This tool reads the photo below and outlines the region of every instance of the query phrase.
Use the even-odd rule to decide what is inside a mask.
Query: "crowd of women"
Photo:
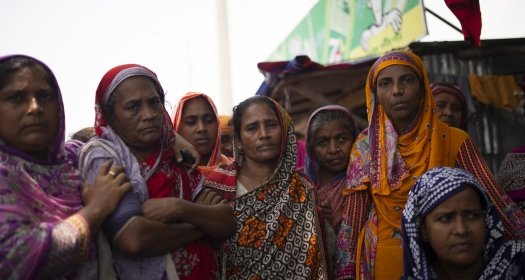
[[[94,95],[96,112],[93,128],[82,130],[69,141],[65,141],[65,112],[58,83],[51,70],[39,60],[23,55],[0,56],[0,279],[520,279],[525,277],[525,213],[515,202],[524,202],[523,149],[513,151],[495,179],[466,132],[466,109],[463,93],[454,85],[443,83],[431,84],[421,59],[408,51],[389,52],[378,59],[370,69],[366,85],[368,127],[360,131],[347,108],[336,105],[322,106],[309,117],[305,135],[304,162],[298,163],[298,145],[291,117],[278,103],[268,97],[252,96],[234,106],[232,116],[219,116],[212,99],[204,93],[189,92],[178,102],[172,120],[164,107],[164,92],[156,74],[145,66],[134,64],[118,65],[104,74]]]

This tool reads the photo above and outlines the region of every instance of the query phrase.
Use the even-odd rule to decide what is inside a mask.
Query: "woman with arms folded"
[[[220,203],[222,199],[208,191],[201,192],[202,176],[198,173],[188,173],[176,163],[173,147],[175,136],[169,116],[164,107],[164,92],[155,74],[144,66],[133,64],[116,66],[106,73],[99,84],[96,95],[96,119],[95,128],[98,136],[92,139],[83,149],[81,158],[82,174],[90,182],[93,178],[93,173],[104,160],[112,159],[126,167],[125,171],[131,180],[132,192],[125,196],[115,212],[104,225],[104,231],[112,244],[114,264],[119,279],[155,279],[174,278],[172,264],[174,262],[179,279],[215,279],[217,272],[217,262],[211,242],[203,237],[226,237],[233,233],[235,226],[233,214],[228,205]],[[171,252],[170,258],[165,256]]]

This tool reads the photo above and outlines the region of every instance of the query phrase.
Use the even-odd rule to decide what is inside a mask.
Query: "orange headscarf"
[[[228,133],[233,134],[233,126],[231,120],[232,122],[232,116],[226,115],[219,115],[218,117],[220,125],[220,127],[219,128],[221,133]]]
[[[220,128],[220,123],[218,117],[216,106],[210,97],[203,93],[193,92],[189,92],[183,96],[179,102],[175,110],[175,115],[173,121],[174,128],[177,133],[179,133],[182,116],[183,109],[187,102],[192,99],[199,97],[204,98],[210,105],[214,113],[217,118],[217,127]],[[205,175],[209,172],[209,168],[213,167],[221,163],[227,163],[233,160],[221,154],[220,149],[220,131],[218,128],[216,138],[216,142],[211,155],[206,166],[204,167],[198,167],[198,170]]]

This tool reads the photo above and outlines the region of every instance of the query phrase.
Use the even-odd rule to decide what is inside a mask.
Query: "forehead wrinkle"
[[[277,122],[279,121],[275,118],[276,119],[270,118],[265,118],[263,119],[258,119],[251,121],[253,120],[248,119],[245,121],[249,122],[245,124],[247,125],[260,124],[264,124],[268,122]]]

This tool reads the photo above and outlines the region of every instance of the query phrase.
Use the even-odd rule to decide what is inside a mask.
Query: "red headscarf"
[[[155,73],[146,67],[136,64],[123,64],[115,67],[111,69],[104,75],[99,84],[96,93],[95,108],[96,112],[95,131],[99,137],[102,133],[101,127],[105,127],[108,124],[102,113],[101,106],[107,102],[115,90],[124,80],[133,76],[146,76],[152,79],[154,85],[159,95],[162,103],[164,100],[164,92],[159,82]]]
[[[140,168],[148,186],[149,197],[157,197],[161,195],[169,196],[173,195],[173,186],[178,185],[177,179],[182,179],[184,184],[188,184],[192,179],[175,164],[173,160],[174,156],[174,145],[175,137],[169,114],[164,110],[164,117],[162,123],[162,133],[160,139],[161,145],[157,151],[152,153],[145,161],[139,162]],[[135,64],[125,64],[110,69],[102,78],[97,89],[96,96],[96,113],[95,130],[98,136],[101,136],[104,132],[102,128],[108,126],[108,120],[103,116],[102,108],[110,99],[116,88],[124,81],[129,78],[139,76],[149,77],[153,83],[162,102],[164,102],[164,92],[157,78],[156,74],[149,69],[143,66]],[[173,172],[183,174],[180,176],[172,176]],[[197,188],[193,184],[191,188]]]

